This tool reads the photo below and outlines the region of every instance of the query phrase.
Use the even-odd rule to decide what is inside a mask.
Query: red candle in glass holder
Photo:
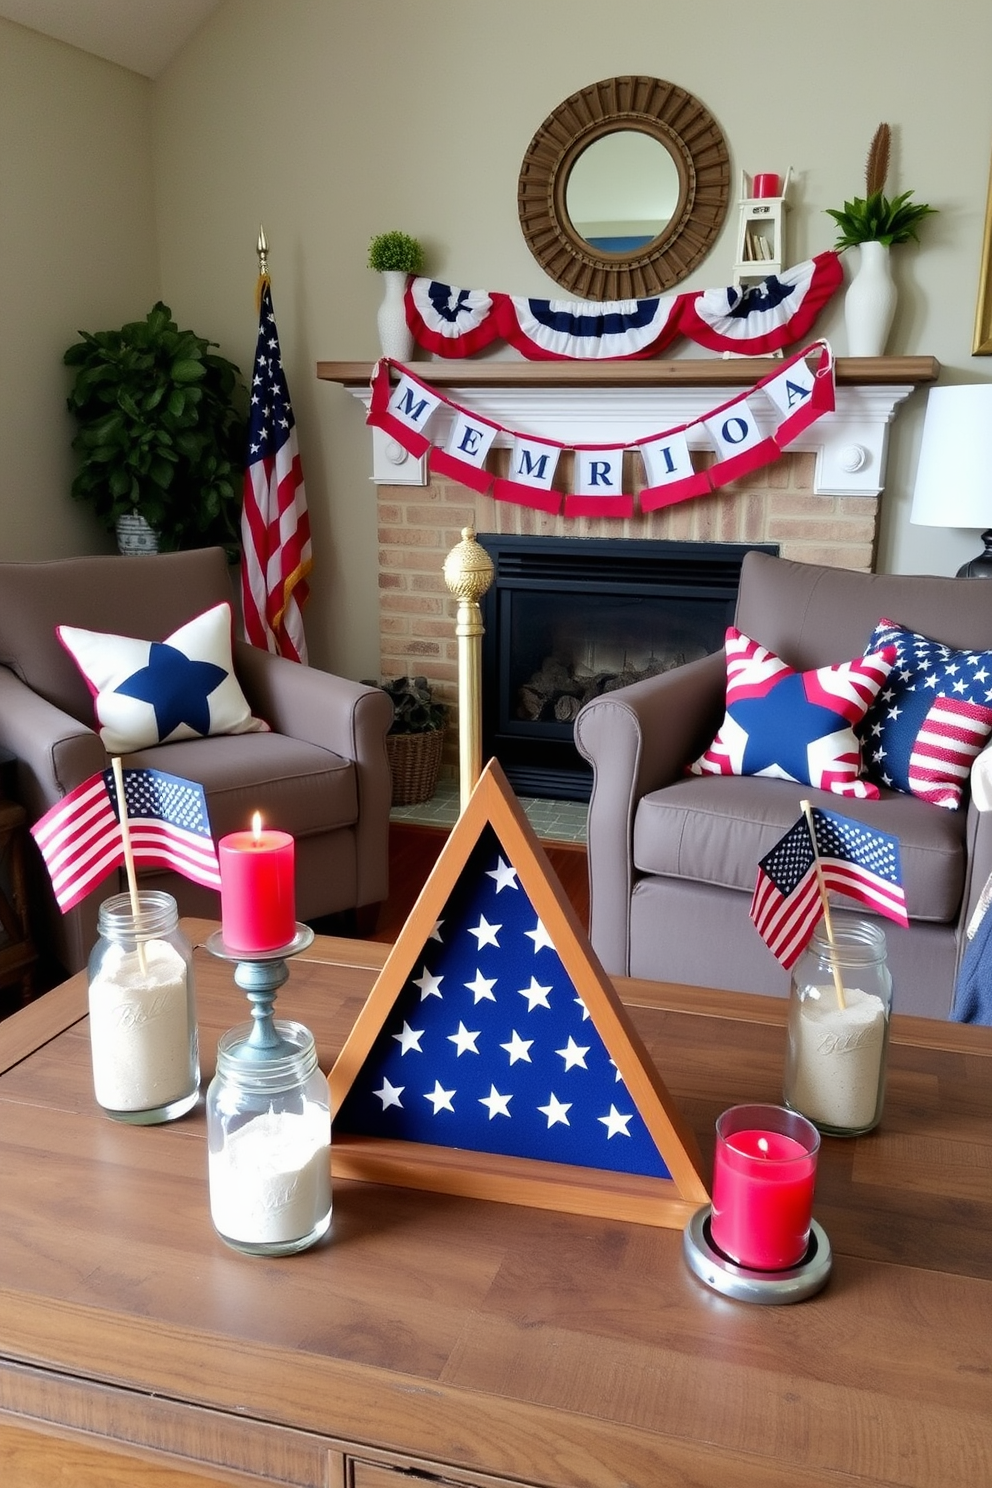
[[[718,1120],[714,1167],[711,1227],[713,1243],[734,1262],[750,1269],[776,1271],[790,1268],[801,1261],[808,1248],[820,1134],[810,1122],[795,1113],[773,1106],[741,1106],[724,1113]]]
[[[226,946],[238,951],[253,952],[273,951],[292,942],[296,933],[295,902],[295,841],[289,833],[262,829],[260,815],[255,813],[252,830],[226,835],[218,844],[221,885],[222,938]]]

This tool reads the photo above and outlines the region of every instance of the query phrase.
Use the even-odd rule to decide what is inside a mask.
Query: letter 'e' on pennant
[[[699,1151],[616,991],[600,965],[499,765],[491,760],[454,828],[328,1078],[333,1112],[332,1170],[336,1176],[674,1228],[681,1228],[707,1197]]]

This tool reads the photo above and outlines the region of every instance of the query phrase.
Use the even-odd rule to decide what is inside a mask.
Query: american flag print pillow
[[[882,646],[894,648],[896,660],[891,674],[866,715],[861,731],[867,775],[877,784],[916,796],[950,810],[960,807],[972,764],[992,734],[992,651],[959,650],[908,629],[883,617],[873,632],[866,649],[873,652]]]
[[[847,797],[878,799],[878,785],[862,777],[862,746],[856,731],[889,676],[896,655],[894,648],[881,647],[861,658],[800,673],[767,648],[730,626],[725,641],[727,672],[726,714],[718,733],[706,751],[687,768],[687,773],[769,777],[790,780]]]

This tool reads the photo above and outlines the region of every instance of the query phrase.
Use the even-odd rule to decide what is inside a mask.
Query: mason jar
[[[892,986],[886,960],[885,934],[876,921],[856,920],[835,926],[830,940],[822,920],[792,971],[784,1084],[785,1105],[807,1117],[825,1134],[853,1137],[872,1130],[881,1118],[884,1100]]]
[[[218,1042],[216,1072],[207,1092],[208,1171],[211,1218],[220,1237],[235,1250],[258,1255],[286,1255],[311,1247],[328,1231],[331,1218],[330,1148],[331,1123],[328,1085],[318,1066],[313,1034],[298,1022],[273,1020],[278,1041],[274,1048],[258,1049],[250,1043],[253,1025],[247,1022],[226,1032]]]
[[[138,890],[136,908],[127,892],[102,902],[98,915],[98,938],[88,962],[89,1028],[95,1096],[100,1106],[113,1119],[134,1124],[153,1124],[178,1118],[197,1104],[200,1078],[195,996],[191,946],[179,927],[177,903],[169,893],[156,890]]]

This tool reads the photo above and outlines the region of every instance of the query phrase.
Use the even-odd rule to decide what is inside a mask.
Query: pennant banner
[[[564,496],[564,516],[632,517],[634,496],[624,493],[623,464],[626,451],[640,453],[646,483],[638,497],[641,511],[647,512],[707,494],[775,460],[815,420],[834,409],[833,355],[827,342],[812,343],[748,389],[690,424],[647,435],[627,446],[569,445],[574,454],[573,490]],[[501,500],[555,514],[562,512],[562,494],[553,484],[563,444],[507,429],[443,397],[406,367],[382,357],[373,370],[368,424],[385,430],[412,455],[419,458],[427,452],[431,471]],[[488,456],[498,435],[508,435],[511,442],[508,474],[497,478],[485,467]],[[427,429],[433,414],[442,407],[451,414],[451,428],[440,445]],[[690,443],[712,448],[716,459],[707,469],[696,471],[691,460]],[[398,381],[391,385],[390,368],[395,369]]]
[[[526,298],[457,288],[426,278],[410,278],[405,299],[408,326],[421,347],[443,358],[466,358],[501,338],[530,359],[634,359],[654,356],[680,336],[712,350],[759,356],[782,350],[807,336],[822,309],[844,281],[839,253],[829,250],[751,286],[725,288],[638,300],[595,302]]]

